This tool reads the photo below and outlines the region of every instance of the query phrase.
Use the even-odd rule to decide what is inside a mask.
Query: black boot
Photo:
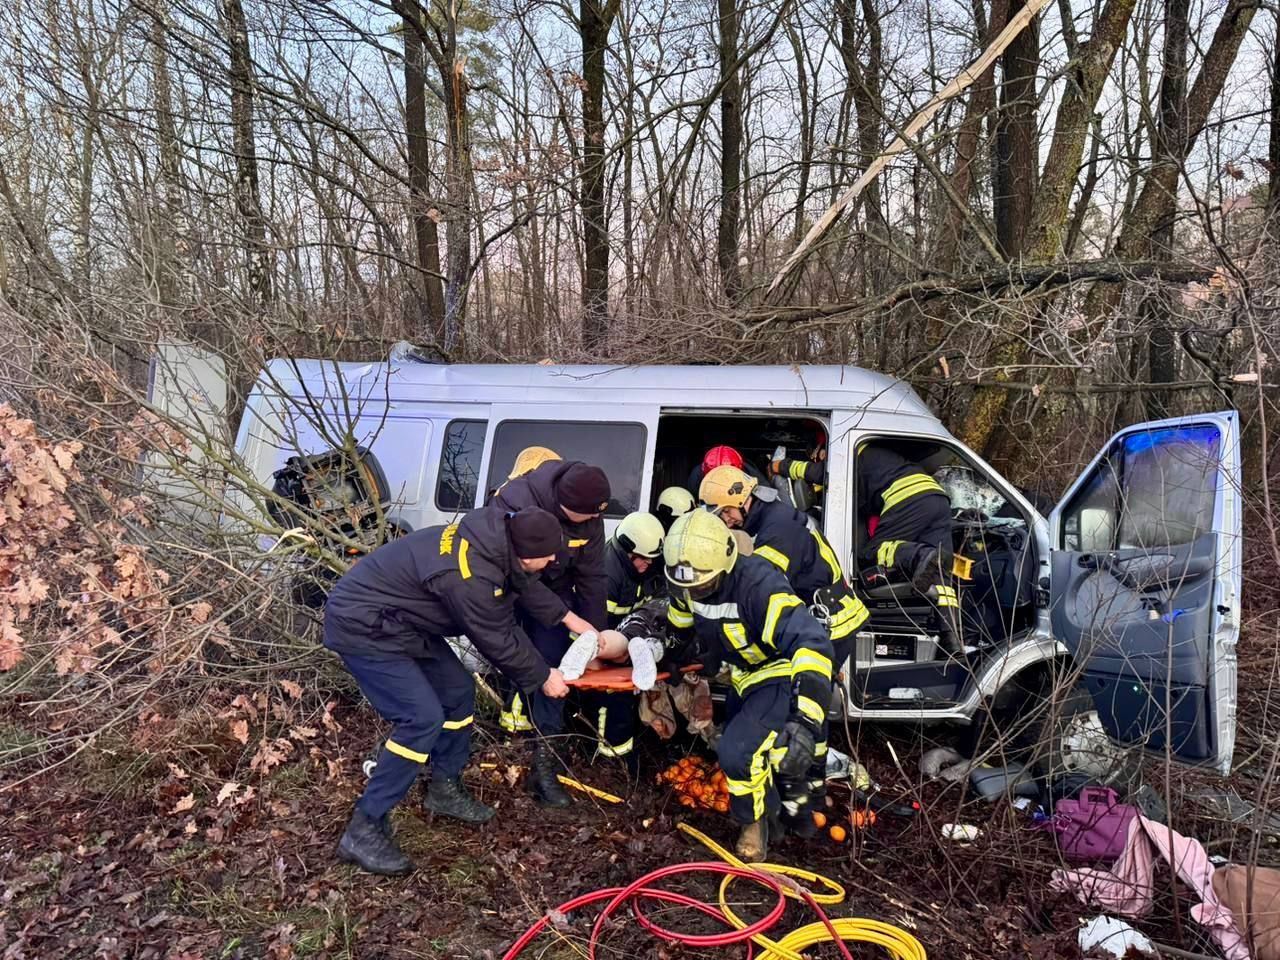
[[[545,742],[538,740],[534,744],[532,767],[529,779],[530,790],[539,804],[549,807],[562,808],[571,805],[571,798],[557,779],[560,768],[559,762]]]
[[[925,547],[918,551],[911,578],[914,587],[920,594],[927,594],[931,587],[936,586],[941,580],[940,564],[941,560],[939,547]]]
[[[424,806],[427,811],[471,823],[483,823],[495,816],[496,810],[473,797],[458,777],[449,778],[433,775],[428,786]]]
[[[357,807],[354,811],[338,847],[338,857],[347,862],[354,863],[366,871],[374,874],[398,876],[412,872],[413,864],[400,850],[391,836],[389,826],[385,830],[382,823],[369,817]]]

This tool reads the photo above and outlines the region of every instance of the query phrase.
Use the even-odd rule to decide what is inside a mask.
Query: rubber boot
[[[918,551],[915,564],[911,574],[911,579],[914,589],[922,594],[927,594],[930,588],[936,585],[940,579],[940,550],[936,547],[927,547]]]
[[[741,860],[748,863],[765,861],[767,854],[768,831],[767,820],[763,819],[743,826],[735,845],[735,852]]]
[[[473,797],[457,776],[452,778],[437,776],[432,776],[427,790],[424,806],[427,811],[470,823],[485,823],[495,815],[496,810]]]
[[[357,807],[354,811],[339,844],[337,853],[341,860],[355,864],[367,872],[382,875],[397,876],[409,874],[414,868],[412,863],[401,851],[390,834],[389,827],[384,830],[383,823],[369,817]]]
[[[538,803],[545,807],[562,808],[571,805],[572,800],[557,778],[560,768],[559,762],[545,742],[538,740],[534,744],[532,767],[529,780],[530,790]]]

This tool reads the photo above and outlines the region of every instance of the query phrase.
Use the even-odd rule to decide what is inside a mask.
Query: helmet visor
[[[687,603],[703,600],[717,590],[724,576],[723,572],[698,569],[686,563],[667,566],[666,575],[672,596]]]

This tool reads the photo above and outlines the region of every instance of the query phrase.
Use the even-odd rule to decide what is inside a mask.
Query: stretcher
[[[570,687],[581,690],[610,691],[615,692],[636,690],[632,681],[632,668],[629,664],[586,671],[581,678],[565,681]],[[689,664],[680,668],[681,673],[693,672],[701,669],[701,664]],[[657,681],[667,680],[671,675],[670,671],[658,671]]]

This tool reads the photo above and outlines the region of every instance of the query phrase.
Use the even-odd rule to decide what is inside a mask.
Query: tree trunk
[[[719,32],[721,135],[720,168],[721,192],[717,239],[717,255],[723,294],[728,303],[736,302],[741,290],[738,235],[741,200],[742,139],[743,133],[741,90],[736,62],[738,34],[737,0],[718,0]]]
[[[1273,38],[1274,58],[1271,83],[1271,99],[1269,157],[1269,182],[1267,212],[1269,229],[1273,237],[1280,233],[1280,10],[1275,14],[1276,28]]]
[[[866,64],[860,59],[855,0],[837,0],[836,8],[840,23],[840,50],[854,107],[858,144],[858,168],[864,171],[883,148],[882,101],[883,45],[879,16],[872,0],[862,0],[862,13],[866,26]],[[867,185],[862,195],[867,225],[887,238],[887,225],[881,203],[880,183],[877,178]]]
[[[1176,172],[1185,153],[1186,132],[1186,97],[1189,0],[1165,0],[1165,17],[1161,83],[1159,97],[1159,122],[1156,139],[1155,165],[1171,168]],[[1173,304],[1164,285],[1158,284],[1144,299],[1143,312],[1148,323],[1148,373],[1150,383],[1174,383],[1177,377],[1176,339],[1172,323]],[[1177,205],[1176,179],[1173,191],[1166,196],[1150,239],[1150,258],[1158,260],[1172,260]],[[1168,393],[1155,390],[1146,396],[1147,419],[1160,419],[1168,415]]]
[[[236,168],[235,190],[237,210],[242,222],[248,262],[248,274],[250,291],[258,305],[264,307],[272,301],[274,294],[274,258],[266,239],[266,222],[261,205],[254,125],[254,70],[242,0],[221,0],[229,48],[230,112]]]
[[[444,329],[443,348],[446,354],[451,354],[461,345],[467,298],[471,278],[472,178],[470,151],[470,127],[467,98],[468,85],[465,73],[465,56],[459,58],[454,34],[455,24],[450,22],[450,54],[443,77],[448,131],[445,179],[446,193],[446,228],[447,270],[444,297]]]
[[[430,201],[430,160],[426,121],[425,51],[419,31],[407,17],[404,23],[404,73],[408,175],[410,190],[410,215],[414,233],[419,274],[412,286],[417,314],[414,325],[419,336],[429,337],[440,347],[445,341],[445,313],[441,274],[438,215]],[[412,8],[417,13],[416,1]]]
[[[608,297],[610,253],[605,195],[605,122],[603,113],[604,91],[606,79],[605,60],[611,24],[619,0],[580,0],[579,28],[582,51],[582,99],[583,133],[580,196],[583,242],[583,345],[589,352],[602,353],[607,349],[609,320],[608,315]]]
[[[1022,256],[1035,200],[1039,157],[1039,146],[1036,103],[1036,76],[1040,60],[1038,15],[1011,43],[1001,57],[1003,75],[996,135],[996,167],[994,173],[993,202],[997,244],[1007,259],[1016,259]],[[1012,16],[1017,13],[1014,7],[1008,14]]]

